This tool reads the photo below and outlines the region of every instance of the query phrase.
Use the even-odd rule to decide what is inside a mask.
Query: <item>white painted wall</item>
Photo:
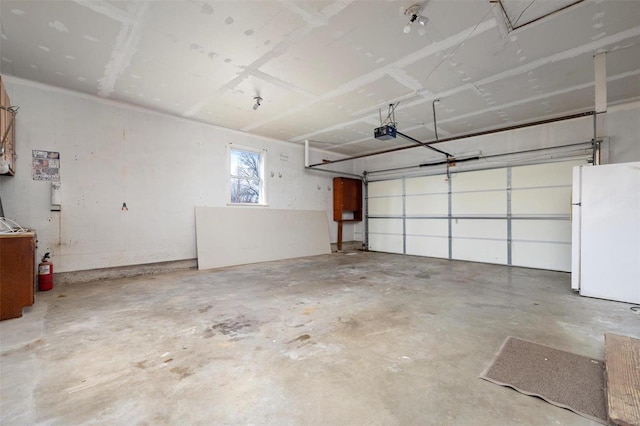
[[[606,124],[607,134],[610,138],[610,163],[620,163],[640,161],[640,102],[635,102],[610,108],[610,112],[606,113]]]
[[[326,210],[330,225],[332,242],[336,239],[336,225],[332,220],[332,174],[304,170],[304,146],[254,136],[22,80],[10,78],[5,82],[12,104],[20,107],[17,119],[17,172],[15,177],[0,176],[0,192],[6,216],[38,232],[38,256],[51,252],[57,272],[63,272],[196,258],[195,206],[226,207],[227,193],[226,144],[267,150],[266,171],[267,196],[270,209]],[[31,153],[32,149],[59,151],[61,158],[62,212],[50,212],[50,183],[31,179]],[[312,153],[312,160],[335,157],[317,151]],[[345,227],[345,240],[352,240],[355,227]],[[352,172],[353,164],[341,163],[342,171]],[[121,210],[123,201],[127,203],[128,211]]]

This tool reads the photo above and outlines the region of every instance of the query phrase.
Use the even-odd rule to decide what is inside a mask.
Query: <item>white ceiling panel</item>
[[[361,143],[353,143],[340,146],[340,149],[324,148],[329,151],[334,152],[340,153],[342,155],[351,156],[358,155],[375,151],[375,149],[371,149],[370,144],[363,142]]]
[[[635,70],[640,70],[640,36],[626,40],[625,43],[622,43],[611,46],[608,50],[606,59],[607,65],[607,74],[611,76],[616,75]]]
[[[306,101],[308,97],[304,94],[289,90],[271,82],[262,80],[255,76],[250,75],[243,79],[232,89],[218,90],[216,96],[206,99],[199,110],[192,117],[205,122],[209,121],[215,116],[222,120],[224,127],[237,128],[241,129],[255,126],[262,122],[274,119],[282,110]],[[261,105],[255,111],[253,108],[256,96],[262,97]]]
[[[436,110],[436,118],[440,128],[449,121],[454,120],[458,117],[476,114],[486,110],[491,107],[482,96],[472,88],[469,90],[441,99],[439,104],[435,106]],[[412,128],[418,126],[424,127],[426,129],[433,129],[433,105],[431,100],[414,100],[405,106],[401,103],[396,110],[396,120],[400,129]]]
[[[516,68],[521,65],[526,60],[525,55],[516,43],[515,43],[508,38],[504,38],[496,28],[495,30],[485,32],[464,42],[459,48],[454,51],[451,57],[451,61],[455,63],[458,72],[464,72],[462,82],[479,80],[507,70]]]
[[[287,127],[287,123],[291,122],[295,123],[295,127],[299,130],[298,135],[303,136],[312,132],[320,131],[337,126],[341,127],[345,122],[354,119],[346,114],[339,107],[328,102],[318,102],[315,106],[313,112],[307,108],[298,109],[284,117],[278,117],[259,127],[260,130],[264,128]],[[294,109],[296,105],[291,105]]]
[[[599,34],[612,35],[638,26],[638,16],[640,16],[640,2],[634,0],[626,1],[622,1],[604,1],[586,2],[593,11],[591,26],[597,32],[594,38],[598,39]]]
[[[640,16],[640,2],[620,0],[599,2],[589,1],[582,2],[548,18],[525,27],[510,34],[509,38],[517,44],[527,58],[526,62],[555,55],[564,56],[570,56],[573,48],[592,52],[600,48],[600,43],[608,44],[608,39],[626,39],[625,31],[638,26],[638,16]]]
[[[514,91],[518,92],[520,100],[542,96],[556,91],[594,82],[593,58],[592,54],[585,54],[568,61],[561,61],[548,63],[526,73],[522,73],[493,82],[478,87],[496,104],[507,104],[514,99]]]
[[[487,1],[460,1],[433,0],[425,2],[426,6],[422,14],[429,18],[429,22],[425,30],[429,36],[435,41],[446,40],[450,35],[465,32],[470,32],[476,26],[482,22],[489,21],[493,19],[492,5]],[[400,2],[406,7],[414,3],[410,2]]]
[[[383,141],[374,139],[355,143],[346,144],[341,146],[339,151],[337,150],[331,150],[346,155],[356,155],[381,151],[395,148],[416,145],[404,139],[399,137],[396,139]]]
[[[405,134],[423,143],[430,142],[435,140],[435,134],[432,129],[424,126],[419,126],[417,127],[409,128],[402,131]]]
[[[260,135],[280,140],[285,140],[289,141],[297,136],[297,132],[290,128],[274,126],[269,126],[260,130]]]
[[[436,53],[405,67],[407,74],[417,81],[428,91],[432,93],[440,93],[460,86],[471,80],[461,68],[457,67],[457,62],[448,57],[446,52],[439,51]]]
[[[373,139],[373,130],[375,126],[365,123],[352,123],[350,125],[336,129],[315,134],[307,139],[316,143],[325,143],[334,148],[354,140],[369,139]]]
[[[412,89],[393,78],[388,75],[383,75],[378,79],[358,87],[358,88],[332,98],[329,103],[335,105],[345,112],[345,122],[351,119],[355,116],[371,114],[373,112],[377,114],[377,109],[372,110],[372,106],[381,105],[382,109],[386,110],[388,101],[411,93]]]
[[[315,141],[310,141],[309,146],[314,149],[318,149],[325,150],[332,148],[336,144],[327,142],[317,141],[313,140]]]
[[[405,129],[423,125],[427,123],[431,124],[433,120],[432,117],[432,102],[423,98],[415,98],[406,102],[401,102],[397,107],[395,111],[395,118],[398,125],[398,129],[402,131]],[[385,118],[387,114],[383,114],[383,118]]]
[[[77,90],[76,85],[96,92],[98,80],[104,76],[105,68],[111,57],[110,48],[114,43],[120,29],[120,23],[73,2],[46,2],[4,1],[0,3],[2,31],[3,36],[0,42],[0,53],[2,57],[1,69],[3,73],[18,75],[24,78],[58,86],[66,86]]]
[[[620,103],[627,99],[631,99],[640,100],[640,72],[629,76],[628,77],[615,80],[608,83],[607,97],[610,104],[615,104]]]
[[[378,109],[400,101],[395,114],[399,129],[421,140],[433,138],[431,100],[441,98],[437,111],[440,136],[457,134],[591,108],[594,53],[608,51],[609,102],[617,103],[637,99],[640,64],[640,0],[588,0],[506,34],[503,30],[498,4],[487,0],[428,0],[420,13],[429,19],[427,26],[413,25],[408,35],[402,31],[409,18],[402,12],[415,3],[397,0],[255,1],[199,0],[182,1],[0,0],[0,73],[125,102],[208,123],[288,141],[318,138],[335,153],[350,154],[374,151],[406,142],[401,140],[382,142],[371,137],[378,122]],[[565,0],[535,1],[505,0],[526,20]],[[256,94],[263,98],[262,106],[255,112],[252,108]]]
[[[452,135],[459,135],[472,133],[478,130],[496,127],[504,125],[504,121],[497,111],[485,111],[471,116],[462,116],[461,118],[452,120],[452,119],[445,121],[447,122],[438,123],[438,128],[442,129]]]
[[[248,2],[214,1],[208,2],[163,1],[152,2],[144,21],[145,33],[158,33],[175,42],[180,48],[197,52],[208,57],[214,57],[237,66],[250,64],[268,52],[294,30],[304,26],[303,19],[280,6],[278,2],[263,1],[259,2]],[[147,48],[152,48],[153,43],[149,43]],[[155,47],[161,48],[162,44]]]
[[[482,93],[475,89],[475,87],[470,87],[469,89],[440,99],[440,103],[436,107],[437,117],[438,121],[446,120],[460,116],[475,113],[486,109],[492,106],[488,101],[490,99],[483,97]],[[429,110],[431,110],[431,103],[429,103]]]
[[[530,117],[543,118],[558,115],[558,111],[566,111],[569,105],[575,106],[577,111],[582,111],[593,110],[594,106],[594,91],[593,87],[589,87],[549,97],[542,102],[530,102],[520,105],[513,106],[504,111],[512,123],[536,121]]]
[[[377,66],[381,67],[399,60],[431,43],[438,32],[430,25],[423,27],[416,25],[413,31],[409,34],[405,34],[402,30],[409,18],[400,13],[400,9],[404,10],[409,4],[404,7],[402,2],[384,1],[353,1],[338,15],[332,18],[330,24],[336,31],[336,42],[352,48],[358,54],[372,58]],[[390,26],[400,27],[401,31],[388,31]]]

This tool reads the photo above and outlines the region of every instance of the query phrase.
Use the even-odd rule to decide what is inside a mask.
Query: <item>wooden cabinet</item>
[[[0,77],[0,174],[3,174],[13,176],[15,173],[15,160],[16,156],[15,151],[15,113],[8,109],[11,105],[10,100],[5,89],[1,75]],[[8,169],[3,169],[2,166],[6,162],[8,165]],[[6,138],[3,142],[2,138]]]
[[[36,280],[36,266],[35,262],[36,236],[34,232],[0,234],[0,320],[21,317],[23,308],[34,304],[34,292]]]
[[[333,179],[333,207],[334,221],[341,222],[347,222],[362,221],[362,182],[358,179],[345,178],[341,177],[337,177]]]
[[[338,250],[342,250],[342,232],[343,222],[357,222],[362,221],[363,214],[362,201],[362,182],[358,179],[339,177],[333,178],[333,213],[334,221],[338,222],[338,240],[337,242]]]

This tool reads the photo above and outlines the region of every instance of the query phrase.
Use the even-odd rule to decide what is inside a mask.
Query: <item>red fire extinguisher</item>
[[[47,291],[53,289],[53,264],[49,260],[49,251],[43,257],[41,262],[38,267],[38,287],[40,291]]]

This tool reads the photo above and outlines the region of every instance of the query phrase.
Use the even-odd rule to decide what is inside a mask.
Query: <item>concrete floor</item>
[[[593,423],[571,412],[478,378],[509,334],[596,358],[603,358],[603,335],[606,331],[640,337],[640,317],[626,304],[580,297],[570,290],[570,274],[482,264],[375,253],[355,252],[204,271],[183,271],[151,276],[58,286],[48,293],[39,293],[34,307],[26,309],[24,318],[0,322],[1,352],[1,420],[4,425],[46,424],[50,425],[95,424],[123,425],[202,424],[408,425],[447,424],[471,425],[538,424],[584,425]]]

